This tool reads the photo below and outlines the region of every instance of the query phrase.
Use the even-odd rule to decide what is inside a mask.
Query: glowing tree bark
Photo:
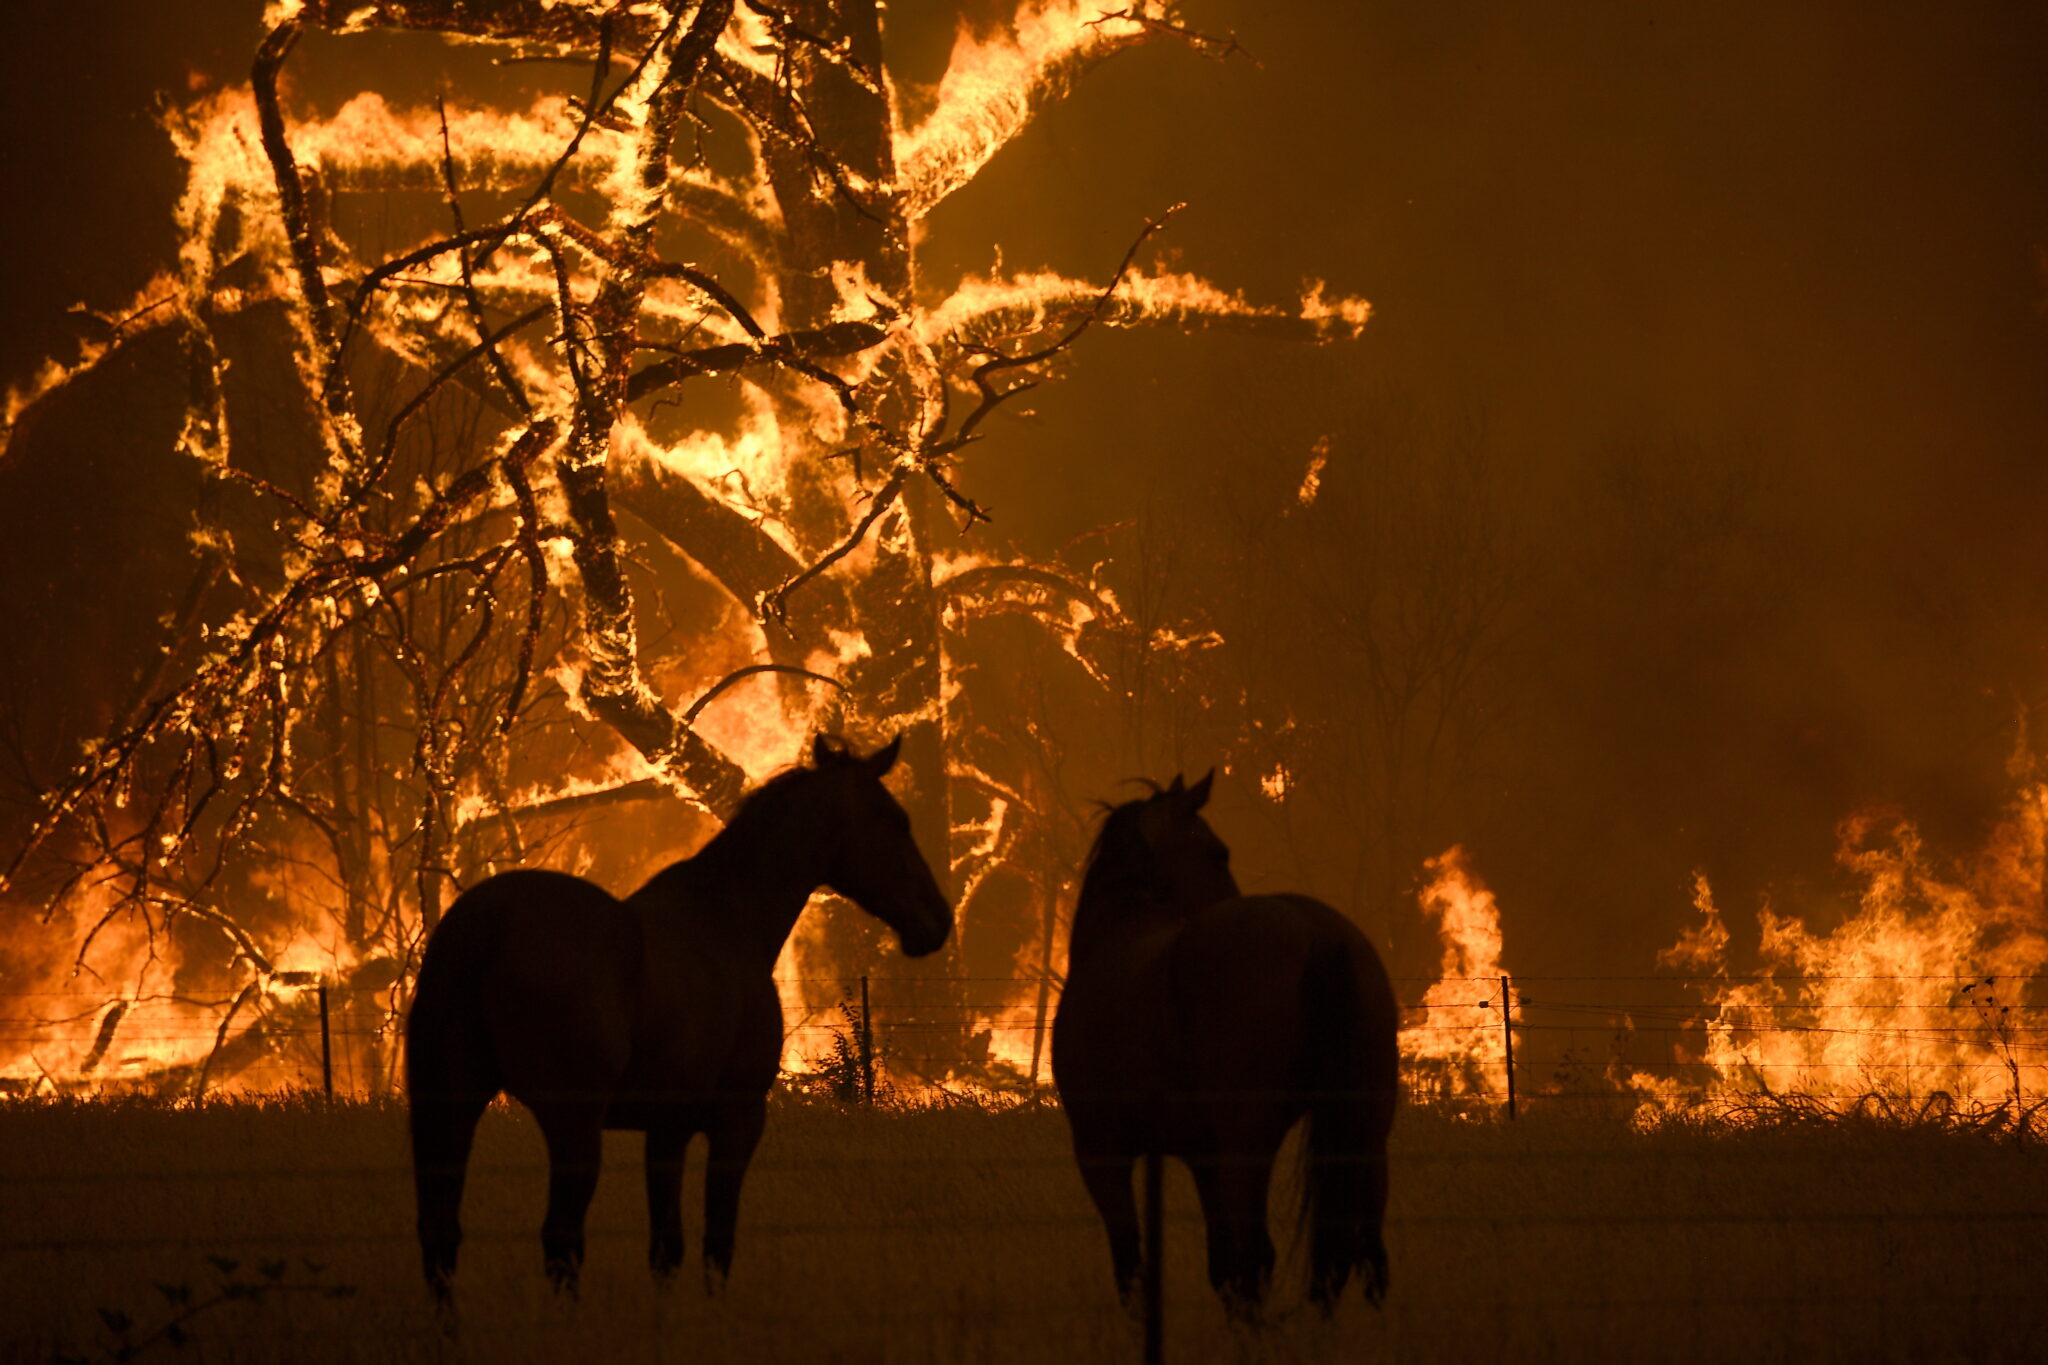
[[[269,817],[327,827],[338,863],[364,863],[365,774],[345,775],[344,733],[390,720],[358,660],[379,649],[408,686],[414,804],[403,846],[418,910],[392,952],[400,962],[462,881],[525,855],[521,824],[639,795],[670,791],[717,819],[817,723],[905,737],[913,817],[935,856],[972,817],[948,810],[950,780],[977,776],[947,738],[946,613],[1019,609],[1114,627],[1114,604],[1051,566],[982,563],[953,583],[934,551],[941,514],[969,529],[987,514],[959,484],[960,459],[994,411],[1038,382],[1090,325],[1226,325],[1310,340],[1354,334],[1366,305],[1311,293],[1288,307],[1259,306],[1191,277],[1143,268],[1149,224],[1110,279],[1089,283],[1046,273],[958,281],[936,292],[917,270],[920,223],[1095,63],[1133,44],[1166,39],[1214,56],[1230,50],[1144,5],[1108,14],[1065,0],[1028,4],[1004,34],[961,38],[928,117],[903,127],[877,0],[708,0],[629,5],[589,0],[279,0],[247,91],[210,96],[170,120],[191,176],[178,212],[180,263],[126,310],[108,345],[12,396],[9,423],[115,351],[173,334],[192,380],[180,447],[219,481],[244,488],[275,520],[276,582],[245,586],[229,619],[53,792],[9,875],[58,838],[86,878],[117,869],[105,912],[200,913],[198,898],[150,899],[169,870],[200,888]],[[303,35],[404,31],[590,64],[588,94],[538,97],[527,108],[395,108],[367,89],[326,117],[287,114],[278,77]],[[653,680],[616,511],[623,509],[731,597],[754,634],[737,674],[728,647],[698,649],[698,703],[685,708]],[[232,440],[222,334],[248,318],[279,315],[290,324],[292,367],[317,456],[278,474]],[[509,752],[542,691],[608,726],[638,757],[621,772],[513,792]],[[393,255],[350,239],[335,208],[351,195],[432,192],[446,217]],[[716,743],[699,717],[737,676],[782,672],[788,689],[746,737]],[[458,464],[427,478],[410,456],[423,416],[454,402],[492,413]],[[736,375],[746,412],[722,431],[689,421],[692,380]],[[470,586],[422,627],[397,605],[454,579]],[[209,909],[261,976],[273,965],[229,909]],[[326,707],[332,743],[313,747],[326,795],[294,740]],[[378,384],[410,394],[373,420],[362,397]],[[105,820],[134,790],[148,793],[139,819]],[[551,600],[571,608],[559,639],[543,626]]]

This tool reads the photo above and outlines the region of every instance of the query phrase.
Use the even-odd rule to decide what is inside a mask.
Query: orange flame
[[[1418,894],[1422,909],[1434,920],[1442,948],[1439,978],[1426,989],[1420,1007],[1422,1017],[1400,1034],[1400,1050],[1412,1087],[1438,1098],[1505,1095],[1506,1087],[1506,1042],[1502,1026],[1502,934],[1496,898],[1471,871],[1465,849],[1455,845],[1424,864],[1433,875]]]
[[[2048,1081],[2048,1049],[2043,1046],[2038,978],[2048,963],[2048,922],[2044,922],[2044,853],[2048,853],[2048,784],[2029,784],[1976,858],[1945,869],[1928,853],[1915,826],[1895,814],[1867,810],[1842,822],[1837,859],[1859,884],[1853,909],[1826,933],[1764,905],[1758,912],[1760,976],[1730,976],[1727,958],[1731,936],[1701,875],[1694,900],[1702,919],[1659,962],[1704,973],[1705,1083],[1678,1087],[1644,1078],[1651,1116],[1690,1104],[1723,1102],[1760,1093],[1797,1094],[1843,1108],[1869,1097],[1922,1111],[1929,1104],[2016,1105],[2016,1116]]]

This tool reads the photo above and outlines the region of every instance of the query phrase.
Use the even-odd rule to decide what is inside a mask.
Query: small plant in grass
[[[196,1290],[190,1280],[155,1285],[167,1308],[167,1315],[153,1323],[122,1310],[103,1306],[97,1311],[109,1340],[98,1353],[89,1355],[56,1354],[55,1365],[87,1365],[91,1362],[127,1362],[159,1349],[182,1350],[194,1344],[193,1322],[233,1303],[262,1303],[280,1295],[309,1295],[341,1300],[355,1295],[355,1286],[321,1281],[326,1266],[302,1257],[297,1267],[285,1259],[266,1259],[256,1262],[253,1275],[242,1271],[241,1261],[216,1254],[205,1258],[219,1275],[212,1288]]]
[[[844,1000],[837,1006],[845,1025],[827,1025],[830,1038],[824,1056],[808,1058],[813,1068],[806,1087],[814,1093],[848,1104],[866,1103],[887,1104],[894,1099],[894,1088],[879,1072],[874,1053],[870,1021],[857,1004]]]
[[[2020,1061],[2017,1053],[2011,1002],[2000,1002],[1997,993],[1997,977],[1988,977],[1963,987],[1959,995],[1974,1009],[1985,1032],[1997,1050],[2010,1078],[2011,1090],[2012,1131],[2016,1140],[2025,1140],[2038,1105],[2031,1109],[2025,1102]]]

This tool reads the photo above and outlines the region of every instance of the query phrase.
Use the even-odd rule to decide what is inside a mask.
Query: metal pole
[[[872,1106],[874,1098],[874,1070],[873,1039],[870,1010],[868,977],[864,975],[860,978],[861,1000],[861,1017],[859,1037],[861,1071],[864,1102]]]
[[[1144,1339],[1144,1365],[1164,1365],[1164,1345],[1163,1281],[1164,1276],[1163,1154],[1156,1132],[1146,1159],[1145,1188],[1145,1225],[1143,1249]]]
[[[1511,979],[1504,975],[1500,978],[1501,992],[1501,1010],[1505,1043],[1506,1088],[1507,1095],[1507,1112],[1510,1119],[1516,1118],[1516,1096],[1512,1024]]]
[[[331,1104],[333,1096],[332,1055],[328,984],[323,979],[318,986],[318,997],[320,1024],[323,1092],[326,1100]]]

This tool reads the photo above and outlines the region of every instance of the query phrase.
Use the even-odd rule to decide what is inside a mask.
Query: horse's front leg
[[[535,1108],[546,1142],[550,1165],[549,1202],[541,1232],[546,1273],[554,1287],[575,1297],[585,1250],[585,1219],[601,1170],[603,1105],[575,1102]]]
[[[649,1124],[645,1145],[645,1180],[650,1229],[649,1264],[658,1281],[667,1282],[681,1264],[685,1250],[681,1200],[686,1154],[692,1130],[680,1116],[665,1116]]]
[[[703,1261],[707,1289],[714,1293],[721,1289],[729,1273],[734,1252],[740,1196],[746,1170],[766,1124],[766,1093],[758,1096],[726,1101],[719,1106],[708,1133],[709,1141],[705,1189],[705,1226],[703,1236]]]
[[[1123,1306],[1134,1313],[1139,1310],[1143,1263],[1141,1253],[1139,1222],[1133,1188],[1135,1156],[1129,1152],[1081,1146],[1077,1141],[1076,1154],[1082,1180],[1103,1221],[1109,1241],[1115,1283]]]

